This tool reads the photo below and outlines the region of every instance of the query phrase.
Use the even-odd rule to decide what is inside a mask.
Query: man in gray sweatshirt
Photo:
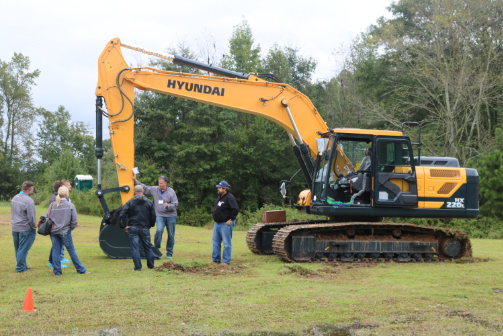
[[[32,193],[34,189],[34,183],[29,181],[24,181],[22,187],[22,191],[13,198],[11,202],[12,217],[11,224],[17,264],[16,267],[16,272],[20,273],[25,272],[30,269],[27,265],[26,261],[28,253],[34,242],[36,234],[36,223],[35,204],[33,200],[29,197]]]
[[[136,180],[136,175],[132,175],[135,185],[142,185],[144,189],[144,195],[153,197],[154,201],[156,216],[156,231],[154,241],[155,247],[160,248],[164,229],[166,227],[168,234],[168,238],[166,246],[167,254],[166,259],[172,259],[174,245],[175,241],[174,237],[175,233],[175,227],[177,216],[177,212],[178,200],[176,194],[173,189],[167,186],[167,176],[162,176],[158,178],[158,186],[147,186]]]

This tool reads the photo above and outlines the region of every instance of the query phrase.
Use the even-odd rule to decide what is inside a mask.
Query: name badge
[[[163,200],[159,200],[158,203],[159,204],[163,204]]]

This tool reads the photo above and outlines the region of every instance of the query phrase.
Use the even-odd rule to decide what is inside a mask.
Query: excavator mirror
[[[327,150],[328,142],[329,144],[329,139],[325,138],[318,138],[317,140],[316,138],[317,147],[319,155],[320,155]]]
[[[283,198],[286,198],[286,189],[285,182],[283,182],[280,187],[280,192]]]

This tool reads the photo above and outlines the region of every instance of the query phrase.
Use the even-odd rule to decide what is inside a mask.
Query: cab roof
[[[403,136],[403,133],[398,131],[375,130],[371,130],[354,128],[335,128],[331,130],[335,133],[352,134],[378,135],[399,136]]]

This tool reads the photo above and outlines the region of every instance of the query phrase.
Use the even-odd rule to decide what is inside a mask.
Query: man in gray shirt
[[[22,191],[13,198],[11,202],[12,217],[11,224],[17,264],[16,267],[16,272],[19,273],[25,272],[30,269],[27,265],[26,261],[28,253],[34,242],[36,234],[35,204],[33,200],[29,197],[32,193],[34,189],[34,183],[29,181],[24,181],[22,187]]]
[[[162,176],[158,178],[158,186],[147,186],[136,180],[136,175],[132,175],[135,185],[142,185],[144,189],[144,195],[151,196],[154,198],[154,203],[156,215],[156,231],[154,241],[155,247],[160,248],[164,229],[166,227],[168,234],[168,238],[166,246],[167,254],[166,259],[172,259],[174,245],[175,241],[174,237],[175,233],[175,224],[176,224],[178,200],[176,194],[173,189],[167,186],[167,176]]]

